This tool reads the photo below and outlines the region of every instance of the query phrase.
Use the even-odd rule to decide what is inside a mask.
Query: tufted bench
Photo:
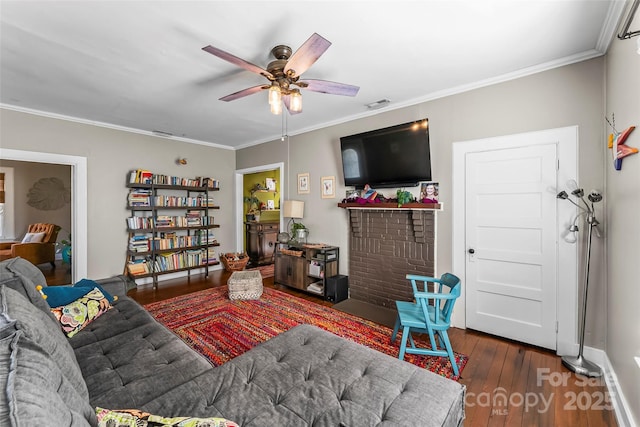
[[[300,325],[263,343],[219,367],[215,367],[152,317],[139,304],[124,295],[132,284],[122,277],[100,281],[107,291],[120,297],[108,311],[69,340],[64,335],[35,288],[34,282],[42,283],[37,271],[10,270],[5,276],[4,263],[0,265],[0,366],[9,366],[11,360],[18,360],[18,370],[11,376],[0,376],[0,383],[8,377],[12,388],[11,393],[0,394],[0,407],[8,407],[2,399],[11,396],[17,403],[11,405],[11,413],[0,411],[0,425],[47,425],[83,427],[96,425],[95,406],[112,409],[132,408],[168,416],[225,417],[244,427],[281,426],[460,426],[464,418],[464,386],[407,363],[334,335],[311,325]],[[11,415],[19,421],[12,424]]]

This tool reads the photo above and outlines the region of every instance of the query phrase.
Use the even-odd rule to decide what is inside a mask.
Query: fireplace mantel
[[[348,209],[364,209],[387,210],[442,210],[442,204],[438,203],[439,204],[416,203],[418,202],[404,204],[400,207],[398,207],[397,203],[390,203],[369,203],[365,204],[355,203],[338,203],[338,207]]]

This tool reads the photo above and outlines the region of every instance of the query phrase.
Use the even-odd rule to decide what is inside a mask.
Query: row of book
[[[215,205],[212,197],[207,198],[202,196],[194,197],[190,197],[186,196],[182,197],[177,196],[157,195],[152,198],[153,206],[160,207],[214,207]]]
[[[189,250],[157,255],[154,260],[148,258],[135,260],[128,262],[127,269],[130,274],[135,276],[148,274],[154,272],[164,272],[191,267],[195,267],[218,263],[218,257],[216,252],[212,249],[206,250]]]
[[[157,228],[182,227],[195,227],[213,225],[214,223],[214,216],[200,216],[199,211],[191,213],[187,212],[186,216],[170,216],[162,215],[155,217],[150,216],[146,217],[138,216],[131,216],[126,219],[128,229],[133,230],[141,230]]]
[[[151,206],[151,190],[145,189],[135,189],[129,192],[128,199],[128,205],[131,207],[147,207]]]
[[[213,234],[203,236],[196,235],[186,236],[177,236],[170,238],[163,238],[159,237],[151,238],[141,235],[136,235],[131,237],[129,243],[129,250],[132,252],[149,252],[154,249],[156,250],[177,249],[196,246],[217,244],[217,240]]]
[[[205,177],[188,178],[165,175],[154,174],[148,170],[138,169],[137,170],[129,172],[129,183],[151,184],[196,187],[219,188],[219,181],[213,178]]]

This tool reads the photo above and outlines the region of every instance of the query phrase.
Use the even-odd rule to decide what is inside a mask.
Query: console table
[[[327,298],[327,278],[333,277],[339,274],[339,248],[335,246],[330,246],[318,244],[301,244],[292,243],[277,245],[275,255],[274,282]]]

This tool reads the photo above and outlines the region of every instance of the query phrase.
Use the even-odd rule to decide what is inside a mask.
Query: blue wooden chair
[[[401,344],[398,358],[403,360],[405,353],[449,357],[455,375],[458,376],[459,372],[448,336],[447,331],[450,326],[450,320],[455,300],[460,296],[461,286],[459,278],[452,274],[446,272],[439,279],[425,276],[411,275],[406,276],[413,288],[415,303],[406,301],[396,301],[398,315],[391,339],[392,344],[401,326],[403,327]],[[417,348],[411,334],[415,333],[429,334],[431,348]],[[439,337],[441,348],[436,345],[436,335]],[[433,289],[429,292],[428,283],[433,283]],[[407,340],[411,345],[407,349]],[[443,292],[446,287],[449,293]]]

